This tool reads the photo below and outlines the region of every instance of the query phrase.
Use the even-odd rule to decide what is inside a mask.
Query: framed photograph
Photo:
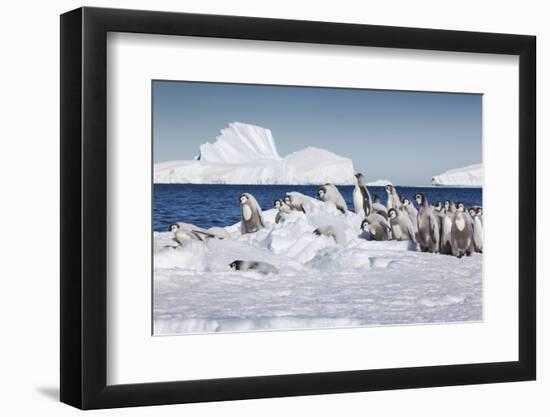
[[[536,375],[536,334],[535,37],[530,36],[225,16],[93,8],[84,7],[61,15],[61,401],[85,409],[534,380]]]

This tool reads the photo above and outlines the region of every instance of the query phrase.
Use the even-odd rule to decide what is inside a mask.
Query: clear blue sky
[[[368,181],[385,178],[397,185],[429,185],[432,176],[446,170],[482,162],[482,96],[469,94],[427,93],[375,90],[274,86],[210,83],[153,81],[153,133],[155,162],[182,159],[191,159],[198,153],[199,145],[208,141],[212,143],[222,128],[234,121],[253,124],[271,129],[279,154],[283,156],[308,146],[320,147],[352,159],[356,170],[365,173]]]

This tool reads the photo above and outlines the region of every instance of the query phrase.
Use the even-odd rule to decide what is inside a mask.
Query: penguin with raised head
[[[413,224],[414,229],[416,234],[417,231],[418,233],[418,221],[417,219],[418,211],[416,208],[407,197],[402,197],[401,201],[402,203],[402,210],[404,210],[409,216]]]
[[[387,194],[387,205],[388,211],[391,207],[392,208],[400,209],[402,204],[401,203],[399,196],[394,186],[390,184],[389,184],[385,186],[385,190]]]
[[[328,183],[321,186],[318,191],[318,195],[321,200],[326,202],[330,201],[334,203],[339,211],[341,211],[344,215],[347,211],[347,205],[343,197],[337,188],[337,187],[332,184]]]
[[[370,194],[367,188],[365,179],[362,173],[355,174],[356,180],[356,184],[353,191],[353,199],[354,209],[356,214],[362,214],[365,218],[369,215],[372,210],[371,206],[372,202]]]
[[[259,261],[252,261],[236,260],[229,264],[230,268],[235,270],[242,271],[255,271],[264,274],[275,273],[279,273],[276,267],[268,263]]]
[[[433,206],[433,211],[436,218],[438,222],[439,232],[439,245],[441,249],[441,235],[443,227],[443,221],[445,214],[445,210],[441,202],[442,201],[436,201]]]
[[[381,241],[385,241],[390,239],[390,233],[391,229],[387,222],[385,218],[380,215],[374,213],[364,218],[361,224],[361,229],[369,233],[370,240]]]
[[[241,234],[253,233],[265,227],[262,214],[262,210],[254,196],[248,193],[242,193],[239,198],[241,209]]]
[[[473,234],[474,248],[476,252],[483,253],[483,234],[482,211],[482,207],[477,207],[474,212],[473,223],[474,221],[473,228]]]
[[[439,252],[439,223],[427,199],[423,193],[416,193],[415,198],[419,206],[418,215],[418,232],[420,248],[422,252],[428,252],[435,253]]]
[[[414,228],[412,222],[409,217],[408,214],[398,209],[392,208],[388,210],[388,215],[391,228],[392,234],[393,239],[400,241],[412,241],[416,242],[416,238]]]
[[[464,203],[460,202],[456,206],[456,211],[454,214],[451,232],[451,243],[453,256],[460,258],[465,255],[470,256],[474,250],[473,235],[473,228],[470,219],[469,220],[470,214],[466,213]]]
[[[451,239],[451,230],[454,217],[454,214],[456,210],[454,203],[449,200],[445,200],[444,205],[442,219],[440,238],[440,254],[452,254]]]
[[[344,245],[346,244],[346,240],[343,232],[339,229],[331,225],[324,225],[326,226],[321,226],[314,230],[314,234],[318,236],[324,235],[333,238],[337,244]]]

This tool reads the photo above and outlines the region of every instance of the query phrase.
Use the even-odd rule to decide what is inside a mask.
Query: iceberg
[[[339,185],[355,185],[354,167],[351,159],[337,155],[324,149],[309,147],[282,157],[278,153],[271,131],[262,127],[238,122],[233,122],[223,129],[215,142],[202,144],[198,154],[194,160],[184,160],[163,162],[154,164],[154,183],[228,184],[275,184],[298,185],[320,184],[329,182]]]
[[[375,186],[384,187],[387,185],[393,185],[393,184],[390,180],[384,179],[378,179],[378,180],[367,182],[366,186]]]
[[[479,163],[460,168],[449,170],[441,174],[434,176],[431,181],[433,186],[443,186],[466,187],[483,187],[483,165]]]

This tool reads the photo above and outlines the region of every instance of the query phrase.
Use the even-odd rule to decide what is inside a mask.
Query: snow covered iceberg
[[[154,165],[154,183],[232,184],[320,184],[329,182],[340,185],[351,185],[355,183],[353,160],[319,148],[309,147],[282,157],[278,154],[273,136],[269,129],[238,122],[233,122],[223,129],[215,142],[202,144],[195,160],[186,160],[162,162]]]
[[[437,186],[442,186],[483,187],[483,165],[479,163],[460,168],[449,170],[439,175],[432,177],[432,185]]]

